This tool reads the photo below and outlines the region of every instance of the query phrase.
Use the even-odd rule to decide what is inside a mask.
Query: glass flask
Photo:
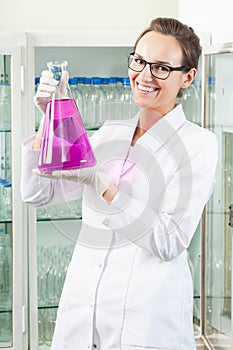
[[[68,80],[68,74],[66,70],[68,61],[56,62],[48,62],[47,65],[49,69],[53,74],[54,78],[58,81],[56,92],[52,94],[52,99],[48,102],[45,117],[45,122],[42,139],[41,147],[38,164],[40,171],[49,173],[55,170],[75,169],[95,166],[96,162],[95,157],[90,144],[76,103],[72,95]]]

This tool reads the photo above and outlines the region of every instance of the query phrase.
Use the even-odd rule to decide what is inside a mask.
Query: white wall
[[[191,26],[192,26],[195,31],[199,31],[210,32],[212,35],[212,43],[233,42],[233,32],[232,9],[232,0],[223,0],[219,1],[213,0],[179,0],[178,18],[182,21]]]
[[[114,1],[108,0],[48,0],[0,0],[0,30],[80,30],[93,30],[103,29],[109,30],[113,29],[126,30],[141,30],[148,25],[150,20],[158,16],[166,16],[177,17],[178,13],[178,0],[118,0]]]

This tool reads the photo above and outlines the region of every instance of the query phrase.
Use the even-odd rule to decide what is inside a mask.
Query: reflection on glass
[[[12,227],[11,223],[12,217],[12,205],[11,182],[11,135],[10,131],[11,111],[11,88],[10,63],[11,57],[8,55],[0,55],[0,348],[12,346]]]
[[[208,56],[206,63],[206,126],[216,134],[219,146],[219,162],[216,175],[216,179],[213,194],[207,206],[206,213],[206,236],[205,287],[205,334],[215,350],[216,349],[228,350],[232,348],[231,343],[231,277],[232,255],[232,238],[229,225],[229,206],[233,200],[232,184],[233,178],[233,120],[231,115],[232,111],[233,83],[233,73],[231,68],[233,63],[232,54],[217,54]]]
[[[193,306],[193,317],[194,333],[196,337],[200,337],[201,333],[201,296],[200,298],[201,292],[201,221],[197,228],[190,245],[188,251],[188,259],[191,273],[193,281],[193,291],[194,295]]]
[[[38,246],[37,254],[38,266],[37,278],[38,298],[38,340],[39,348],[43,349],[49,347],[51,344],[56,320],[57,308],[62,290],[68,267],[74,247],[72,243],[68,245]]]

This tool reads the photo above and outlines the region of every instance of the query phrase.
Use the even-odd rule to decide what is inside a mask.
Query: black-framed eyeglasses
[[[191,69],[184,66],[176,67],[174,67],[163,64],[159,62],[152,63],[145,60],[139,57],[133,52],[128,55],[128,67],[132,70],[136,72],[141,72],[145,68],[147,64],[150,66],[150,71],[152,75],[156,78],[163,80],[167,79],[172,71],[183,71]]]

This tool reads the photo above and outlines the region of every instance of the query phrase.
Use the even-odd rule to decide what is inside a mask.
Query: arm
[[[80,198],[82,194],[82,185],[65,180],[54,180],[46,178],[39,177],[38,175],[34,174],[32,170],[37,168],[38,160],[40,151],[37,149],[33,149],[33,144],[37,143],[36,136],[32,136],[23,141],[22,146],[22,155],[21,178],[21,196],[23,201],[34,206],[39,206],[51,204],[55,204],[61,202],[74,200]]]

